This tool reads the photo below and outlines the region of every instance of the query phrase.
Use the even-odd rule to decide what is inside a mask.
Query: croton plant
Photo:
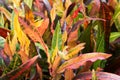
[[[0,0],[0,80],[92,80],[120,80],[120,58],[119,54],[120,44],[119,45],[120,39],[120,0]]]

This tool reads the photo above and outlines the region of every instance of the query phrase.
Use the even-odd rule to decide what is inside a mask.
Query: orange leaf
[[[81,66],[82,66],[88,61],[94,62],[99,59],[102,60],[103,60],[110,57],[112,55],[110,54],[101,53],[97,52],[93,52],[95,53],[91,53],[83,54],[79,56],[69,60],[65,62],[58,68],[57,73],[61,73],[65,71],[65,69],[76,69],[80,67]]]
[[[29,59],[28,56],[27,54],[26,56],[25,50],[21,48],[19,52],[18,52],[20,55],[23,63]]]
[[[25,4],[24,3],[25,13],[25,18],[31,22],[32,23],[34,23],[34,16],[32,10]]]
[[[7,54],[10,58],[11,59],[12,59],[12,55],[13,57],[12,52],[8,43],[9,42],[5,42],[4,46],[4,50],[5,54]]]
[[[67,69],[65,72],[65,80],[73,80],[74,74],[72,69]]]
[[[52,70],[51,74],[54,78],[56,74],[56,71],[58,67],[60,64],[61,59],[60,56],[56,56],[56,57],[52,66]]]
[[[79,27],[77,27],[77,29],[75,31],[71,32],[69,36],[67,41],[68,45],[70,48],[76,46],[78,44],[76,42],[78,38],[78,31]]]
[[[36,31],[32,30],[32,27],[25,22],[20,16],[19,19],[20,22],[23,26],[25,28],[24,31],[34,42],[39,42],[42,46],[43,47],[46,54],[48,58],[48,62],[50,62],[50,56],[48,50],[48,48],[44,42],[44,41],[41,36],[40,37],[37,31],[35,32]]]
[[[47,17],[41,24],[40,26],[36,28],[36,29],[41,37],[42,37],[44,33],[48,27],[49,23],[49,19]]]

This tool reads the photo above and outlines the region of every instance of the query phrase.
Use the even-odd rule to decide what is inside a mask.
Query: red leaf
[[[96,77],[97,75],[98,80],[120,80],[120,76],[110,73],[104,72],[96,72]],[[92,73],[90,72],[86,72],[82,73],[78,75],[73,79],[76,80],[80,80],[78,79],[83,80],[91,80],[92,78]]]
[[[105,36],[105,48],[106,50],[104,51],[109,52],[109,40],[111,29],[111,25],[110,24],[112,17],[113,12],[113,8],[108,5],[108,4],[101,2],[101,5],[100,10],[101,8],[100,13],[100,17],[106,20],[107,21],[103,21],[102,23],[103,29]]]
[[[34,57],[29,60],[28,61],[24,63],[19,67],[15,70],[10,72],[10,73],[7,74],[2,76],[1,79],[4,80],[14,80],[20,76],[21,74],[22,76],[22,73],[29,69],[30,69],[30,68],[34,63],[35,65],[35,63],[39,56],[38,55]]]
[[[18,76],[20,76],[23,72],[30,68],[35,62],[38,59],[39,56],[36,56],[26,62],[19,67],[20,70],[16,74],[9,79],[12,80],[16,79]],[[20,69],[21,68],[21,69]]]
[[[91,4],[93,4],[92,7],[91,11],[90,12],[90,16],[95,17],[97,17],[95,16],[99,13],[100,7],[100,0],[93,0],[95,1]]]
[[[10,30],[2,28],[0,28],[0,36],[3,36],[1,37],[5,38],[9,35],[7,34],[10,33]]]
[[[99,60],[103,60],[111,56],[111,54],[108,54],[96,52],[95,53],[91,53],[83,54],[77,57],[71,59],[65,62],[58,68],[57,73],[61,73],[65,71],[65,69],[76,69],[80,67],[81,66],[86,65],[84,64],[88,61],[94,62],[99,59]]]

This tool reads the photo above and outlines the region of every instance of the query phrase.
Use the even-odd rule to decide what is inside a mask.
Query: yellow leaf
[[[65,7],[68,8],[72,2],[70,1],[72,0],[66,0]]]
[[[51,56],[52,60],[51,62],[53,63],[55,59],[55,55],[56,56],[58,51],[58,47],[56,45],[54,52],[53,50],[52,57]]]
[[[80,51],[84,48],[85,43],[81,43],[79,44],[73,48],[69,50],[65,58],[67,60],[77,55],[79,52]]]
[[[67,60],[72,58],[76,56],[79,52],[81,50],[84,48],[85,43],[81,43],[79,44],[73,48],[68,51],[68,52],[65,50],[62,52],[59,51],[59,55],[64,59]]]
[[[17,38],[17,36],[15,32],[13,36],[11,41],[9,38],[9,45],[13,56],[15,54],[16,50]],[[9,37],[10,37],[10,36],[9,35]]]
[[[52,22],[55,20],[56,14],[55,8],[53,7],[50,12],[50,15]]]
[[[29,50],[29,46],[30,42],[28,38],[24,33],[22,30],[18,21],[18,15],[16,14],[15,13],[13,22],[14,26],[14,31],[17,35],[18,40],[20,43],[20,45],[21,49],[25,50],[26,55],[28,55]]]
[[[62,36],[62,49],[64,46],[65,41],[66,43],[67,37],[67,31],[64,31],[63,35]]]
[[[42,24],[44,20],[40,20],[34,23],[34,24],[37,29],[41,24]]]
[[[15,8],[19,8],[21,3],[21,0],[10,0],[12,1]]]
[[[60,16],[62,16],[64,13],[64,9],[62,0],[55,0],[54,5],[53,3],[53,8],[55,8],[56,14]]]

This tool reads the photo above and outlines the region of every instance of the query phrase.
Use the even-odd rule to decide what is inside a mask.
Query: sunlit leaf
[[[43,21],[40,26],[36,28],[36,29],[41,37],[42,37],[44,33],[48,27],[49,23],[49,19],[47,18],[44,20]]]
[[[103,60],[110,57],[112,55],[110,54],[100,53],[94,52],[96,53],[91,53],[83,54],[79,56],[69,60],[65,62],[58,68],[57,73],[61,73],[65,71],[67,69],[75,69],[79,68],[79,67],[84,65],[87,61],[95,62],[97,60]]]
[[[11,15],[9,11],[2,7],[0,7],[0,11],[3,12],[6,17],[10,22],[11,20]]]
[[[19,8],[21,3],[21,0],[11,0],[11,1],[13,4],[15,8]]]
[[[16,13],[14,16],[14,21],[13,19],[14,23],[13,22],[14,26],[14,32],[16,33],[19,43],[20,41],[20,46],[23,51],[25,51],[25,54],[28,55],[29,49],[30,40],[28,38],[22,30],[19,22],[18,21],[18,15]]]
[[[64,13],[64,9],[63,4],[61,0],[55,0],[53,6],[54,9],[55,7],[56,14],[60,16],[62,16]]]
[[[52,8],[50,12],[50,15],[52,22],[54,21],[56,16],[56,12],[55,8]]]
[[[56,74],[56,69],[57,71],[59,64],[60,66],[61,57],[60,56],[56,56],[52,66],[52,71],[50,72],[52,76],[55,76]]]
[[[65,32],[62,34],[62,50],[64,47],[64,45],[67,40],[67,31],[63,31]]]
[[[62,36],[61,32],[60,23],[58,21],[57,26],[53,35],[52,41],[52,45],[51,49],[52,51],[51,56],[52,54],[51,58],[53,62],[54,60],[54,59],[57,54],[58,50],[61,50],[62,46]]]
[[[42,46],[45,52],[47,57],[48,57],[48,62],[50,62],[50,55],[49,54],[47,45],[44,43],[44,41],[40,35],[39,37],[39,33],[38,35],[37,30],[36,32],[33,30],[32,30],[31,26],[26,23],[20,16],[19,19],[20,22],[23,26],[25,28],[24,31],[31,39],[32,40],[34,41],[32,42],[39,42]]]
[[[4,16],[4,14],[2,13],[0,13],[0,27],[2,27],[3,28],[5,23]]]
[[[12,59],[12,55],[13,57],[12,52],[8,43],[9,42],[5,42],[4,47],[4,51],[7,56],[9,56],[10,59]]]
[[[16,45],[18,41],[17,41],[17,36],[15,32],[13,36],[11,34],[12,38],[10,38],[10,36],[8,36],[8,42],[9,42],[9,45],[13,56],[14,55],[16,51]],[[12,34],[12,33],[11,33]]]
[[[32,10],[27,6],[29,5],[24,4],[25,12],[25,18],[29,21],[30,21],[31,24],[34,24],[34,16]],[[28,0],[26,0],[26,1],[27,1]]]
[[[32,6],[33,0],[24,0],[24,1],[29,7],[31,10]]]
[[[79,44],[68,51],[67,54],[64,53],[60,55],[63,55],[62,57],[64,58],[62,59],[68,60],[74,57],[83,49],[85,44],[83,43],[81,43]]]

